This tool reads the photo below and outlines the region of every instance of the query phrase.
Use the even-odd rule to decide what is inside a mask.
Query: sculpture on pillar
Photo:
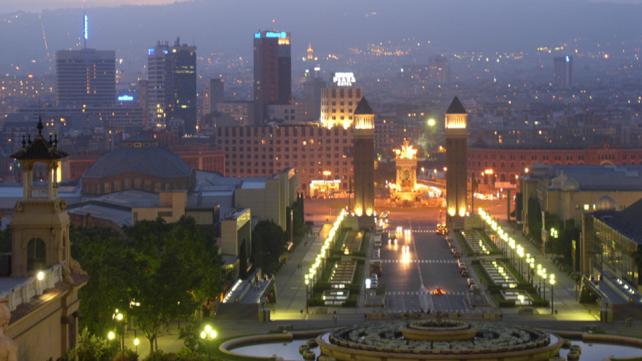
[[[10,321],[11,317],[11,313],[5,299],[0,302],[0,361],[17,361],[17,346],[14,340],[10,337],[4,334],[8,328]]]

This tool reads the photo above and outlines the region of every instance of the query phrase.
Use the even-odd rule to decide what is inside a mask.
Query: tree
[[[265,274],[270,275],[275,274],[278,269],[279,263],[279,258],[286,248],[286,235],[279,225],[271,221],[265,220],[258,222],[253,231],[252,241],[253,251],[252,259],[255,266],[260,267]]]
[[[528,233],[530,237],[537,241],[541,243],[541,230],[542,226],[541,215],[541,208],[539,202],[536,197],[531,197],[528,201]]]
[[[173,320],[190,318],[202,306],[208,303],[222,288],[221,262],[215,244],[200,229],[191,218],[183,218],[177,222],[169,225],[160,220],[152,222],[141,222],[125,232],[145,262],[145,267],[138,276],[135,299],[141,303],[141,307],[136,307],[133,313],[136,324],[150,341],[151,350],[157,350],[157,337],[161,330]],[[146,257],[155,254],[154,258]]]
[[[524,204],[523,203],[523,194],[520,192],[518,192],[515,197],[515,211],[514,209],[515,216],[515,220],[519,223],[522,219],[522,212]]]
[[[222,264],[212,235],[206,234],[204,228],[197,225],[192,218],[183,218],[177,222],[169,224],[161,220],[137,222],[134,226],[123,228],[123,234],[104,229],[89,229],[75,230],[73,234],[73,254],[90,275],[89,283],[81,290],[81,317],[86,326],[93,335],[104,335],[109,327],[113,325],[112,315],[116,307],[125,312],[150,342],[151,350],[157,350],[157,337],[161,330],[172,321],[191,318],[204,306],[210,305],[222,288]],[[130,307],[130,302],[135,300],[140,306]]]
[[[87,328],[89,333],[96,335],[105,335],[108,329],[112,324],[112,316],[115,309],[127,309],[130,301],[133,282],[132,278],[138,271],[137,259],[133,250],[129,248],[122,236],[110,229],[89,228],[87,229],[72,229],[71,233],[72,245],[72,255],[78,260],[90,277],[89,283],[80,290],[80,312],[83,325]]]

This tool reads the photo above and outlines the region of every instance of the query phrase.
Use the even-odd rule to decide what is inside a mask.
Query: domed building
[[[100,195],[131,190],[137,190],[157,193],[168,191],[182,191],[191,190],[195,183],[194,170],[177,155],[163,148],[155,146],[146,146],[144,147],[128,147],[117,149],[105,154],[95,162],[81,178],[82,188],[82,193],[86,195]]]

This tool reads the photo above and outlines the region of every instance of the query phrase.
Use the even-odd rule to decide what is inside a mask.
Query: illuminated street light
[[[36,279],[39,281],[43,281],[45,278],[45,272],[43,271],[38,271],[36,274]]]
[[[433,118],[429,118],[426,122],[427,126],[432,128],[436,126],[436,120]]]
[[[116,337],[116,333],[115,332],[110,330],[107,334],[107,338],[109,341],[113,341]]]
[[[212,354],[211,356],[212,350],[212,341],[216,339],[218,335],[218,332],[209,324],[205,324],[199,335],[201,340],[202,340],[207,343],[208,354],[210,361],[212,358]]]

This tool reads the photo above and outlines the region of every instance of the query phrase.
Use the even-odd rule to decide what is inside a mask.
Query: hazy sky
[[[129,5],[146,5],[163,4],[184,1],[192,1],[190,0],[0,0],[0,13],[6,13],[21,10],[32,11],[36,11],[44,9],[54,9],[58,8],[106,6]],[[642,3],[642,0],[582,0],[589,2],[606,2],[629,3]],[[279,2],[287,2],[292,0],[272,0]],[[218,0],[203,0],[206,1],[216,2]],[[429,0],[417,0],[420,1],[431,1]],[[303,0],[293,0],[299,2]],[[390,4],[394,4],[394,0]],[[478,0],[470,0],[473,1],[480,1]]]
[[[73,7],[80,7],[85,6],[89,7],[102,6],[110,6],[127,4],[130,5],[152,5],[178,2],[175,0],[0,0],[1,5],[0,9],[0,13],[21,10],[35,11],[48,8],[51,9]]]

